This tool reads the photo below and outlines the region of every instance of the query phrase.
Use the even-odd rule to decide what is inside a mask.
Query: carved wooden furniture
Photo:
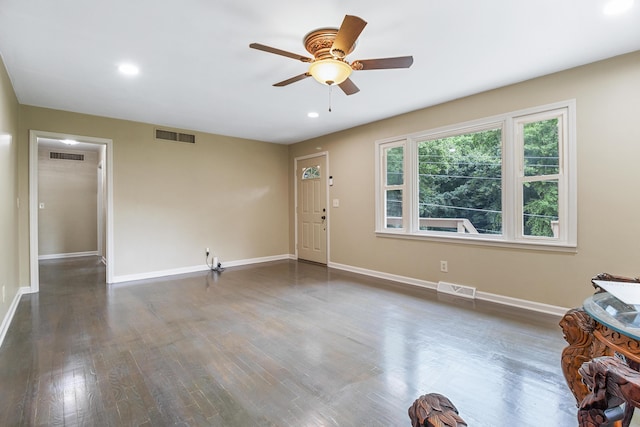
[[[458,410],[447,397],[437,393],[429,393],[421,396],[415,400],[411,407],[409,407],[408,412],[413,427],[466,427],[467,425],[463,419],[458,414]]]
[[[640,373],[626,365],[623,361],[615,357],[606,356],[597,358],[583,364],[579,371],[584,382],[590,391],[579,405],[578,418],[580,427],[598,427],[615,420],[621,420],[623,426],[629,426],[633,412],[633,407],[640,407]],[[614,410],[620,408],[622,404],[627,404],[623,412]]]
[[[604,356],[612,356],[616,353],[625,357],[629,364],[615,365],[616,369],[611,378],[619,378],[623,373],[636,372],[631,369],[640,366],[640,313],[632,306],[626,305],[594,284],[597,293],[585,300],[582,308],[569,310],[560,322],[565,338],[569,345],[563,350],[561,362],[564,376],[580,408],[580,417],[586,417],[585,411],[603,410],[617,405],[604,406],[604,409],[591,405],[595,395],[589,391],[588,385],[594,386],[593,380],[583,380],[582,374],[599,372],[607,367],[613,369],[613,362],[600,362],[590,365],[594,359]],[[597,276],[592,280],[602,280],[640,283],[639,279],[622,277],[604,273]],[[581,426],[600,426],[604,421],[598,415],[588,416],[584,422],[580,418]],[[626,406],[622,425],[627,427],[633,414],[634,406],[630,402]],[[606,393],[599,387],[597,393]],[[601,420],[600,424],[592,420]],[[581,369],[584,364],[589,367]]]

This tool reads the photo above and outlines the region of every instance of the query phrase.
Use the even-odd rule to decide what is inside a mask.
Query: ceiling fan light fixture
[[[324,60],[319,60],[312,63],[309,68],[309,74],[314,77],[315,80],[322,84],[329,85],[337,85],[342,83],[351,75],[352,69],[350,65],[344,61],[342,61],[335,59],[322,59]]]

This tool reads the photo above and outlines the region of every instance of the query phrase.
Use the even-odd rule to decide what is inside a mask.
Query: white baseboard
[[[233,267],[254,264],[267,262],[274,261],[286,260],[291,259],[291,254],[284,254],[282,255],[263,257],[248,259],[232,261],[226,261],[222,262],[222,267],[226,268],[229,267]]]
[[[372,270],[336,263],[330,262],[327,267],[361,274],[369,276],[398,282],[412,285],[435,290],[437,287],[437,283],[413,278]]]
[[[485,292],[477,291],[476,294],[476,299],[482,300],[486,301],[533,311],[554,315],[561,317],[570,309],[568,308],[537,302],[521,299]]]
[[[11,303],[7,312],[0,326],[0,348],[2,345],[5,337],[12,320],[14,316],[20,301],[22,295],[30,293],[31,291],[29,287],[20,287],[14,298]]]
[[[196,266],[184,267],[180,268],[142,273],[126,275],[114,276],[112,283],[119,283],[140,280],[151,279],[168,276],[191,273],[209,270],[211,268],[207,265],[198,265]],[[290,259],[290,254],[285,254],[281,255],[264,257],[230,261],[221,260],[223,268],[235,267],[240,266],[260,263],[273,261],[286,260]]]
[[[86,252],[65,253],[57,254],[39,255],[38,260],[60,259],[65,258],[70,258],[90,256],[98,256],[98,251],[88,251]]]
[[[486,301],[537,312],[555,315],[561,317],[568,311],[568,308],[551,305],[527,300],[494,294],[486,292],[477,291],[474,299]],[[402,283],[437,290],[437,283],[417,279],[409,277],[391,274],[378,271],[365,269],[337,263],[329,263],[328,267],[365,275],[382,279],[390,280]]]

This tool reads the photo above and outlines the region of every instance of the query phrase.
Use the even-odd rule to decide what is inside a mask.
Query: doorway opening
[[[114,271],[113,242],[113,182],[112,173],[113,167],[112,140],[108,139],[42,131],[31,130],[29,146],[29,202],[30,264],[30,292],[39,292],[39,261],[40,257],[39,240],[39,209],[46,209],[46,203],[41,201],[39,193],[39,144],[60,144],[64,141],[79,152],[83,151],[96,156],[95,169],[92,173],[96,174],[96,190],[97,203],[95,215],[96,236],[90,236],[95,238],[95,244],[96,250],[86,254],[100,256],[106,265],[106,283],[112,283]],[[71,155],[61,149],[57,156],[78,159],[81,154]],[[81,252],[74,255],[82,255]]]

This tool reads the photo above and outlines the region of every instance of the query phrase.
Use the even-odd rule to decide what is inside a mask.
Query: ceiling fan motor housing
[[[308,33],[304,38],[304,45],[306,50],[317,60],[327,59],[330,58],[343,59],[354,50],[356,43],[355,41],[348,51],[348,53],[338,49],[332,49],[339,28],[334,28],[328,27],[314,30]]]

